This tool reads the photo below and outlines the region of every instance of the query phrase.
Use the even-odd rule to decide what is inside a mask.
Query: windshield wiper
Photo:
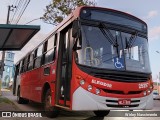
[[[138,32],[137,31],[133,33],[129,39],[129,42],[126,37],[125,39],[126,41],[126,49],[131,48],[133,45],[138,35]]]
[[[115,39],[110,31],[109,31],[109,29],[105,26],[105,24],[101,22],[99,25],[99,28],[103,34],[114,47],[118,47],[119,45],[118,45],[117,41]],[[106,32],[108,32],[106,33]],[[105,30],[104,30],[105,29]],[[108,33],[108,34],[107,34]]]
[[[109,30],[104,23],[100,22],[99,27],[99,28],[102,33],[113,46],[114,47],[116,48],[117,54],[119,58],[118,46],[120,46],[118,44],[117,37],[116,35],[116,40],[110,31]],[[106,34],[106,32],[107,32],[107,33]]]

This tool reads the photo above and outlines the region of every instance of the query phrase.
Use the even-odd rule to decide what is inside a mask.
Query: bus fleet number
[[[148,83],[142,83],[140,84],[139,85],[139,89],[143,88],[147,88],[148,87]]]

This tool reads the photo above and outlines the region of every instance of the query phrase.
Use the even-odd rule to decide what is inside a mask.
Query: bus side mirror
[[[80,21],[76,20],[73,22],[72,29],[72,37],[75,38],[75,42],[73,48],[73,50],[78,50],[82,48],[82,40],[80,28],[79,22]]]
[[[72,37],[75,38],[79,38],[80,34],[79,22],[80,21],[76,20],[73,22],[72,29]]]

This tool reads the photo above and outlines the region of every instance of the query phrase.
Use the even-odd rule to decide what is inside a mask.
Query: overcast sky
[[[150,57],[151,67],[153,74],[153,78],[157,78],[156,77],[160,71],[160,54],[156,53],[156,51],[160,51],[160,0],[96,0],[97,4],[97,6],[105,7],[114,9],[129,13],[143,20],[148,24],[149,40],[149,49]],[[52,1],[50,0],[31,0],[28,7],[27,8],[19,23],[24,24],[31,20],[41,17],[43,15],[46,4],[47,5]],[[54,27],[51,25],[43,23],[41,20],[36,20],[30,24],[39,25],[41,25],[41,29],[39,33],[19,52],[16,52],[15,61],[16,61],[21,58],[24,54],[34,48],[34,46],[41,42],[43,39]],[[12,5],[16,0],[1,0],[0,3],[0,24],[5,24],[6,22],[8,5]],[[12,16],[12,11],[11,14]]]

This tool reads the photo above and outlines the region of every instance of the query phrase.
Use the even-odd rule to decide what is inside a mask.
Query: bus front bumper
[[[79,111],[84,111],[82,110],[86,111],[101,110],[139,110],[152,109],[153,105],[153,97],[152,93],[149,95],[144,97],[138,98],[134,98],[130,100],[133,101],[139,101],[137,102],[131,103],[131,105],[130,106],[126,106],[120,107],[118,106],[118,98],[105,97],[96,95],[87,91],[80,87],[74,92],[72,102],[72,110]],[[106,102],[106,100],[108,101],[110,102]],[[114,102],[111,101],[115,100],[114,101]],[[115,102],[116,100],[117,102]]]

